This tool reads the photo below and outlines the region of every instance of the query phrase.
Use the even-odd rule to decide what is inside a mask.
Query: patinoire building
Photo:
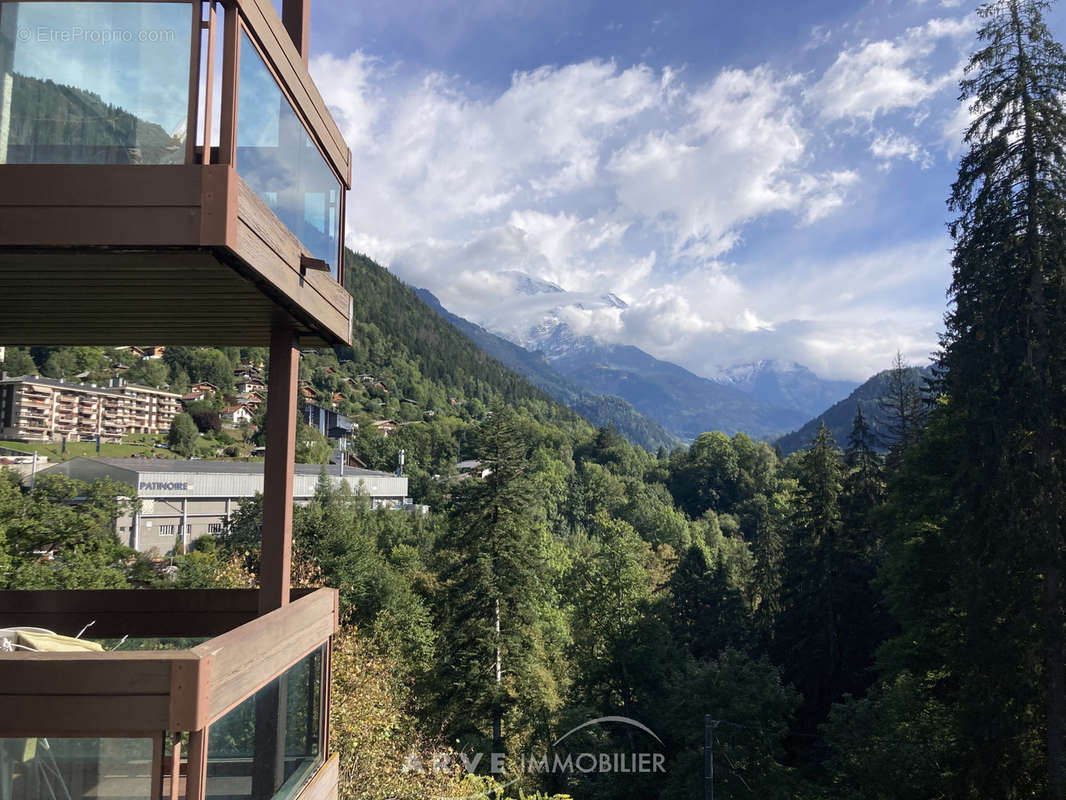
[[[132,486],[142,502],[140,511],[132,516],[120,517],[116,522],[117,533],[123,542],[143,552],[167,553],[180,545],[184,550],[201,535],[221,533],[227,517],[237,509],[241,501],[264,491],[264,464],[260,462],[228,462],[197,460],[167,460],[81,457],[47,468],[41,474],[58,472],[73,478],[86,481],[107,478]],[[374,508],[415,510],[407,495],[409,479],[391,473],[345,467],[342,476],[338,465],[312,465],[296,464],[292,497],[295,503],[305,503],[312,497],[323,470],[336,482],[345,481],[354,492],[367,496]]]

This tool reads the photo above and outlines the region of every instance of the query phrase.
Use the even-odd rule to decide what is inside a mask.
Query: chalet
[[[0,1],[0,341],[7,345],[108,346],[117,341],[270,348],[268,446],[254,487],[263,493],[258,590],[0,590],[0,628],[44,628],[72,637],[93,623],[76,651],[4,653],[0,661],[0,796],[17,798],[270,798],[336,800],[339,764],[329,745],[331,643],[338,626],[338,594],[334,589],[291,590],[290,575],[300,349],[351,345],[351,296],[342,288],[346,190],[351,186],[351,151],[309,73],[309,0],[70,0],[59,3]],[[208,477],[192,466],[183,475],[144,470],[135,477],[138,494],[160,514],[173,499],[201,493]],[[111,396],[120,411],[142,417],[169,400],[157,390],[130,386]],[[72,45],[68,36],[21,36],[41,29],[69,33],[75,23],[94,35],[89,46]],[[99,642],[127,636],[137,646],[105,651]],[[28,389],[27,406],[51,401]],[[201,497],[212,502],[231,496],[227,490]],[[69,391],[48,387],[62,406]],[[108,466],[87,465],[86,478]]]
[[[250,393],[239,395],[236,399],[236,405],[246,406],[254,413],[265,401],[265,397],[258,392],[250,392]]]
[[[394,421],[386,420],[379,420],[371,423],[372,427],[373,427],[384,436],[389,436],[397,430],[399,426]]]
[[[149,359],[161,359],[165,353],[166,349],[166,346],[151,346],[143,348],[144,356],[142,357]]]
[[[243,422],[248,423],[252,423],[253,415],[247,406],[243,405],[233,405],[225,407],[219,412],[222,419],[227,422],[234,424],[239,424]]]
[[[204,396],[213,396],[218,393],[219,389],[209,382],[198,382],[191,385],[190,389],[190,393],[195,392],[200,393]]]
[[[262,392],[266,390],[266,385],[262,380],[254,378],[245,378],[237,381],[235,385],[236,389],[239,393],[246,394],[252,392]]]
[[[300,386],[300,393],[306,402],[313,402],[317,399],[317,394],[313,387],[309,385]]]

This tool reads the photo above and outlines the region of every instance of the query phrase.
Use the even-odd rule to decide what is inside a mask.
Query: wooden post
[[[296,402],[299,355],[296,339],[291,323],[276,321],[271,334],[270,365],[268,384],[268,406],[266,424],[266,453],[264,470],[263,517],[262,527],[259,611],[261,615],[281,607],[289,602],[296,422]]]
[[[223,58],[222,63],[222,80],[220,98],[220,138],[218,163],[234,165],[236,160],[237,125],[240,58],[240,29],[239,12],[236,4],[224,5],[224,15],[222,39]]]
[[[305,67],[308,67],[309,55],[309,0],[283,0],[282,21],[296,48],[300,53]]]

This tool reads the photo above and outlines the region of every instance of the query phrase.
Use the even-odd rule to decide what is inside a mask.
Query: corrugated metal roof
[[[263,475],[264,462],[246,462],[137,458],[80,457],[75,459],[99,463],[119,468],[140,472],[167,473],[234,474]],[[340,477],[340,469],[338,465],[295,464],[296,475],[319,475],[324,467],[330,476]],[[345,467],[344,477],[353,476],[378,477],[395,477],[394,473],[349,467]]]

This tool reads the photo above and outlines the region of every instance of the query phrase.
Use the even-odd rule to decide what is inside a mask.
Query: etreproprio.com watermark
[[[167,43],[176,41],[176,30],[167,28],[149,29],[98,28],[78,26],[60,27],[38,25],[17,26],[16,37],[18,42],[26,44],[31,43],[71,44],[76,43],[101,44],[132,43],[146,44]]]
[[[665,773],[665,755],[661,752],[556,752],[522,753],[509,759],[504,753],[436,754],[424,760],[413,753],[408,756],[402,768],[405,772],[450,772],[457,766],[467,773],[487,773],[498,778],[507,773],[571,775],[576,774],[616,774],[620,775]],[[637,729],[651,737],[661,746],[663,741],[651,730],[639,722],[627,717],[609,716],[590,720],[572,729],[552,743],[552,748],[558,747],[567,737],[584,728],[605,723],[620,723]],[[459,800],[455,798],[442,798],[439,800]]]

